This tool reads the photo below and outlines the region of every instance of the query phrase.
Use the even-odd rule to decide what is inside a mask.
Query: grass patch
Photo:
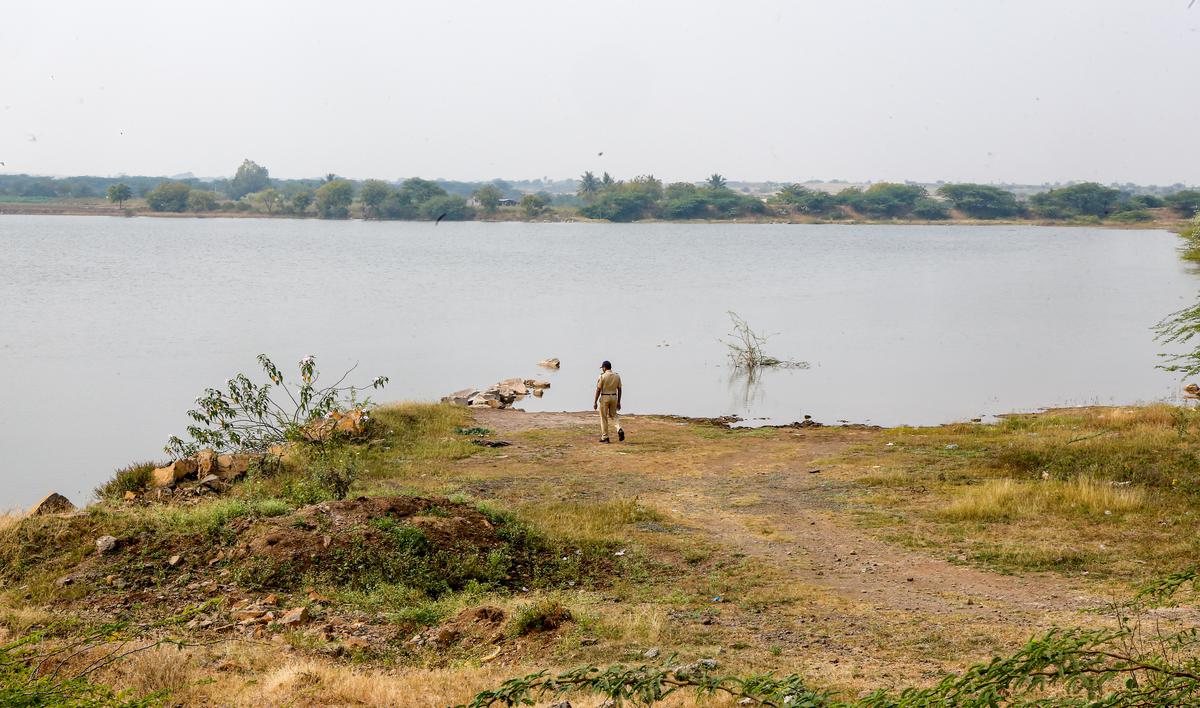
[[[645,521],[661,521],[663,517],[660,512],[641,503],[637,497],[618,497],[604,502],[537,502],[521,507],[520,516],[551,534],[590,544],[619,542],[628,538],[628,526]]]
[[[162,465],[158,463],[148,461],[129,465],[116,471],[111,479],[95,489],[94,494],[98,499],[115,500],[121,499],[126,492],[141,493],[149,486],[153,470]]]
[[[569,609],[555,598],[547,598],[519,607],[516,611],[508,627],[508,634],[513,637],[519,637],[536,632],[553,631],[568,622],[572,621],[573,617]]]
[[[1057,480],[1032,481],[1008,479],[996,479],[962,489],[940,513],[946,519],[956,521],[974,521],[991,522],[1043,516],[1048,514],[1069,515],[1081,515],[1097,519],[1142,510],[1146,504],[1146,494],[1142,489],[1129,487],[1115,487],[1113,482],[1099,481],[1086,476],[1067,481]]]

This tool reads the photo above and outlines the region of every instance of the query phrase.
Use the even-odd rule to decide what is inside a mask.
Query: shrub
[[[509,628],[509,635],[516,637],[524,636],[534,632],[551,631],[572,620],[572,614],[563,604],[554,599],[544,599],[519,608],[513,618]]]
[[[152,462],[141,462],[132,464],[116,471],[113,477],[95,490],[95,495],[101,499],[119,499],[127,492],[131,491],[137,493],[144,491],[149,485],[152,472],[161,464]]]
[[[927,197],[921,197],[916,200],[912,209],[912,215],[919,218],[933,220],[940,220],[949,218],[949,211],[946,205],[942,201]]]
[[[147,203],[151,210],[163,212],[184,212],[187,208],[191,187],[187,183],[179,182],[166,182],[159,185],[146,196]]]
[[[269,382],[258,385],[241,373],[226,381],[226,391],[209,388],[196,401],[197,407],[187,413],[196,424],[187,427],[190,442],[172,435],[164,449],[177,457],[186,457],[205,447],[220,451],[234,449],[261,451],[290,439],[300,439],[304,428],[336,411],[370,406],[370,399],[358,400],[358,393],[365,388],[342,384],[353,368],[328,387],[318,387],[319,376],[315,356],[307,356],[298,363],[300,381],[294,393],[284,382],[283,374],[265,354],[260,354],[258,360]],[[389,380],[379,375],[368,385],[372,389],[381,389]]]
[[[1149,221],[1154,218],[1150,212],[1144,209],[1132,209],[1134,210],[1121,211],[1116,213],[1109,217],[1110,221],[1121,223],[1135,223]]]

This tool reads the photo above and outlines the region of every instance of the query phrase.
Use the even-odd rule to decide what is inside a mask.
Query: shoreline
[[[1024,219],[975,219],[953,218],[938,220],[906,219],[868,219],[864,218],[822,219],[794,215],[785,218],[780,216],[719,219],[645,219],[628,222],[613,222],[576,215],[527,218],[512,213],[512,218],[480,218],[468,220],[477,223],[587,223],[620,225],[627,224],[697,224],[798,225],[897,225],[942,226],[1008,226],[1085,227],[1130,230],[1163,230],[1178,232],[1191,222],[1185,218],[1162,219],[1131,223],[1107,221],[1091,222],[1072,220]],[[221,211],[199,212],[171,212],[112,207],[108,205],[74,205],[0,202],[0,216],[87,216],[218,219],[274,219],[336,222],[431,223],[427,220],[409,219],[369,219],[358,217],[325,220],[315,216],[301,216],[293,214],[267,214],[255,212]]]

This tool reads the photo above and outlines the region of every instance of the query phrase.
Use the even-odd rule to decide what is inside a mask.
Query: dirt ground
[[[598,423],[594,413],[528,413],[510,410],[475,411],[475,423],[511,445],[460,461],[440,483],[482,498],[496,498],[514,506],[577,502],[584,504],[631,497],[663,514],[662,522],[639,525],[641,541],[709,550],[745,561],[754,588],[712,598],[713,611],[669,614],[682,642],[742,646],[741,661],[748,667],[776,671],[800,670],[824,682],[851,690],[923,681],[1013,648],[1038,631],[1056,625],[1094,625],[1109,620],[1088,610],[1112,600],[1099,584],[1089,585],[1052,574],[1003,575],[967,566],[963,557],[928,555],[891,545],[854,519],[851,490],[855,478],[870,472],[840,460],[854,447],[884,443],[878,430],[833,427],[728,430],[718,426],[659,417],[622,417],[628,437],[624,443],[598,444]],[[695,589],[721,587],[703,562],[693,572]],[[693,611],[704,597],[684,604]]]

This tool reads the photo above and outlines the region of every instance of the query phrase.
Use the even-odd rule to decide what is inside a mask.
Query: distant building
[[[515,206],[519,203],[516,200],[509,198],[503,198],[498,201],[498,206]]]

